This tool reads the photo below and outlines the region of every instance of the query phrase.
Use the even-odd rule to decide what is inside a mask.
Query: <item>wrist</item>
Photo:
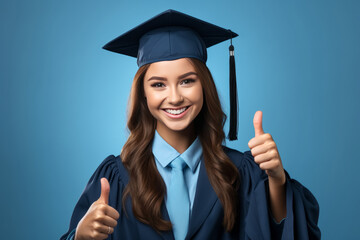
[[[269,176],[268,175],[269,183],[270,185],[277,186],[281,187],[285,185],[286,181],[286,176],[284,171],[283,170],[279,177]]]

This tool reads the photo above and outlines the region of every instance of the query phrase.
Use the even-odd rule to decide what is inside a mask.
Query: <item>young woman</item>
[[[278,150],[270,134],[264,132],[262,128],[262,114],[259,110],[254,117],[255,137],[249,141],[250,151],[243,153],[223,146],[225,138],[223,128],[226,117],[222,110],[215,85],[210,72],[206,65],[206,41],[201,33],[189,27],[195,25],[194,21],[187,21],[191,17],[172,10],[168,10],[115,40],[117,44],[135,33],[139,35],[139,42],[136,47],[139,68],[133,81],[129,104],[129,115],[127,124],[130,134],[119,157],[109,156],[103,161],[90,179],[74,210],[69,229],[62,239],[242,239],[320,239],[320,232],[317,226],[318,212],[318,205],[312,194],[298,182],[290,178],[283,168]],[[156,22],[167,22],[160,26]]]

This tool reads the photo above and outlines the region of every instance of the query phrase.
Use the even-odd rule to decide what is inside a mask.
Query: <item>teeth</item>
[[[177,110],[171,109],[165,109],[165,111],[169,113],[174,115],[178,115],[185,111],[187,109],[185,106],[184,108],[178,109]]]

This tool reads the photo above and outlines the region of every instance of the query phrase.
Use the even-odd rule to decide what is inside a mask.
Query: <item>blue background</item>
[[[293,178],[297,179],[311,190],[320,203],[320,216],[319,223],[324,239],[353,239],[360,236],[359,219],[360,213],[359,172],[360,74],[360,1],[317,1],[313,0],[297,1],[207,1],[157,1],[119,0],[100,1],[0,0],[0,98],[1,116],[0,132],[1,160],[0,175],[1,239],[57,239],[67,231],[72,211],[90,176],[103,159],[110,154],[118,155],[127,137],[126,124],[126,109],[130,85],[137,68],[135,59],[102,50],[104,44],[145,20],[169,8],[175,9],[237,32],[240,36],[234,40],[238,83],[240,127],[239,140],[227,144],[242,151],[248,150],[247,143],[254,135],[252,121],[255,110],[262,110],[264,130],[272,134],[277,144],[284,166]],[[228,113],[228,41],[208,49],[208,65],[214,76],[225,112]]]

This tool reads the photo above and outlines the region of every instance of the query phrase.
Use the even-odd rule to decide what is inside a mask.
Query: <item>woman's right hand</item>
[[[108,235],[114,233],[114,228],[117,224],[117,221],[119,217],[118,211],[108,205],[108,201],[110,189],[109,181],[105,178],[101,178],[101,194],[98,200],[93,203],[90,207],[85,215],[80,221],[77,226],[75,236],[75,240],[102,240],[108,238]]]

